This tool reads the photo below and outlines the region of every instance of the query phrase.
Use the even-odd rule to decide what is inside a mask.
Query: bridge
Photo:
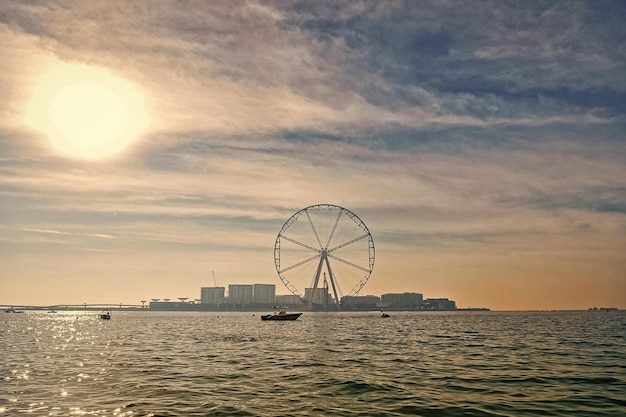
[[[112,309],[121,310],[141,310],[143,309],[148,310],[148,306],[132,304],[125,304],[121,303],[113,304],[96,304],[84,303],[82,304],[61,304],[41,306],[10,304],[0,304],[0,309],[5,310],[12,308],[16,310],[54,310],[59,311],[98,310]]]

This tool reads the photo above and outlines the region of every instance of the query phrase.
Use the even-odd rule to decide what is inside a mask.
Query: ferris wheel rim
[[[337,221],[342,213],[345,213],[365,234],[354,241],[367,238],[368,246],[368,268],[362,267],[340,259],[330,254],[333,250],[353,242],[342,245],[330,250],[322,245],[318,237],[319,249],[303,245],[313,251],[323,252],[327,263],[329,262],[327,258],[330,257],[348,264],[362,270],[367,273],[350,290],[347,295],[351,295],[356,296],[367,282],[372,273],[375,261],[375,248],[372,235],[369,229],[359,216],[350,210],[338,205],[326,203],[321,203],[308,206],[297,211],[284,222],[276,238],[274,250],[275,266],[280,279],[291,293],[304,298],[300,290],[283,274],[288,270],[299,265],[298,264],[292,265],[282,270],[280,266],[281,238],[288,239],[284,234],[289,228],[294,223],[305,213],[310,211],[323,209],[340,211]],[[315,259],[319,259],[321,255],[314,255],[300,263],[308,262]]]
[[[316,204],[303,208],[299,210],[295,213],[284,223],[279,232],[279,235],[284,231],[286,227],[295,221],[302,213],[310,209],[320,207],[330,207],[337,208],[349,214],[360,221],[363,227],[366,232],[371,233],[363,221],[354,213],[348,209],[341,206],[336,205],[327,203],[322,203],[320,204]]]

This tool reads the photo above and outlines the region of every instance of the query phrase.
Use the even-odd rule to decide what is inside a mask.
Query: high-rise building
[[[275,284],[253,284],[253,302],[256,304],[274,304],[276,300],[275,291]]]
[[[200,304],[210,304],[219,306],[224,303],[225,299],[225,287],[201,287],[201,291]]]
[[[247,304],[251,304],[253,301],[253,285],[229,284],[229,292],[228,299],[229,303],[234,305]]]

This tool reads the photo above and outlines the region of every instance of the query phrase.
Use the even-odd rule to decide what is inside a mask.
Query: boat
[[[302,313],[288,313],[285,307],[279,307],[274,307],[276,311],[272,314],[264,315],[261,316],[261,320],[265,321],[270,320],[297,320]]]
[[[15,311],[14,307],[10,307],[10,308],[4,310],[5,313],[24,313],[24,311],[16,310]]]
[[[381,316],[382,318],[386,318],[390,317],[390,315],[382,311],[381,312]]]
[[[50,314],[56,314],[57,312],[56,310],[52,309],[47,312]]]
[[[111,318],[111,314],[110,310],[106,310],[108,311],[105,311],[100,314],[100,318],[104,320],[110,320]]]

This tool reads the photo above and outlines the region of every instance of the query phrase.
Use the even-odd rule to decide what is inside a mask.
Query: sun
[[[144,105],[144,99],[138,87],[128,81],[113,75],[104,69],[80,64],[64,64],[58,64],[40,77],[34,87],[31,98],[26,110],[26,124],[47,136],[55,149],[67,155],[81,158],[92,159],[106,157],[120,152],[144,133],[150,123]]]

